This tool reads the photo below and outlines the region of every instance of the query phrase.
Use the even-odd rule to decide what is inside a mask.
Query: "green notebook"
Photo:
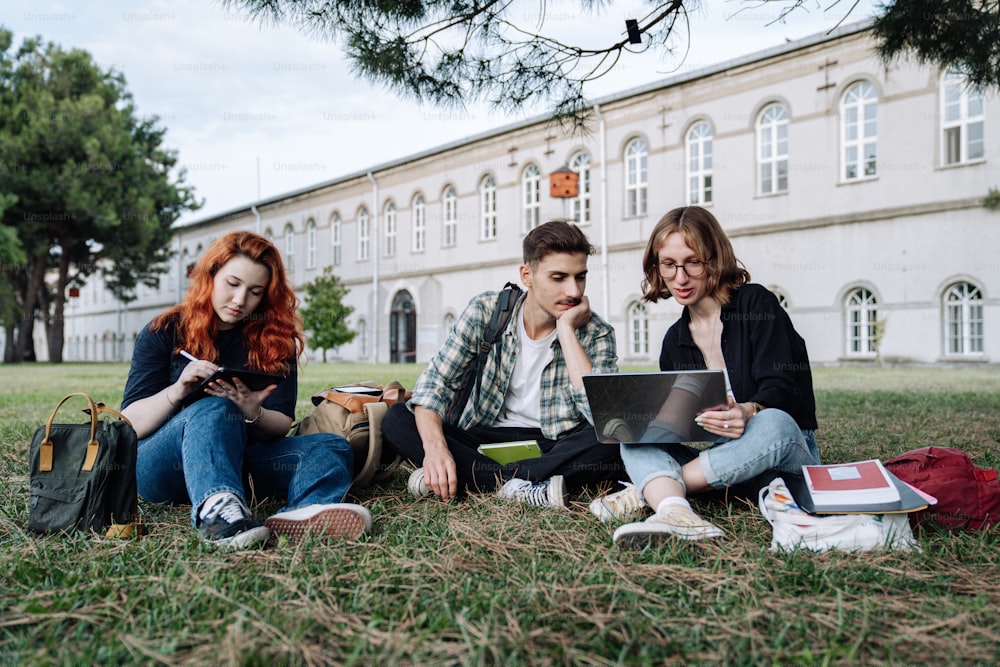
[[[527,459],[542,457],[542,452],[536,440],[519,441],[483,444],[478,447],[479,452],[501,464],[505,464]]]

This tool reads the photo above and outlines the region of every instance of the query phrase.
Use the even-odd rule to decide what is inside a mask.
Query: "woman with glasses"
[[[651,303],[672,297],[684,307],[680,319],[668,329],[662,344],[659,365],[661,370],[721,370],[727,378],[728,408],[700,413],[695,421],[715,439],[703,451],[683,444],[685,430],[655,420],[637,444],[621,445],[622,458],[634,486],[599,501],[602,518],[621,517],[647,505],[655,511],[647,520],[620,526],[614,533],[615,544],[639,547],[670,535],[690,540],[724,536],[721,529],[695,514],[687,500],[688,494],[739,487],[752,493],[781,473],[801,473],[801,465],[820,462],[814,434],[817,425],[810,367],[805,345],[775,296],[763,286],[752,283],[716,218],[704,208],[693,206],[673,209],[660,220],[652,232],[643,255],[643,299]]]

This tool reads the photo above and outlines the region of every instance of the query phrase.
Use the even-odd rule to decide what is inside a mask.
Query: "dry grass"
[[[5,481],[0,490],[0,664],[410,664],[599,665],[622,664],[993,664],[1000,660],[1000,534],[922,534],[920,553],[770,553],[770,530],[754,507],[740,502],[699,508],[731,536],[723,542],[669,543],[642,552],[620,551],[610,543],[613,526],[599,524],[585,510],[590,496],[578,497],[567,512],[527,508],[477,496],[459,504],[412,500],[405,491],[405,472],[358,497],[376,516],[375,533],[356,542],[328,544],[311,542],[243,553],[221,553],[199,542],[187,524],[187,509],[143,505],[153,534],[132,542],[87,537],[41,538],[26,535],[27,440],[64,392],[81,388],[114,405],[119,400],[125,366],[0,367],[0,464]],[[981,466],[1000,464],[1000,387],[994,377],[974,372],[890,369],[891,381],[879,370],[820,369],[816,375],[821,424],[820,443],[828,461],[887,455],[926,444],[952,444],[971,452]],[[411,387],[417,367],[312,366],[305,369],[300,396],[344,380],[398,378]]]

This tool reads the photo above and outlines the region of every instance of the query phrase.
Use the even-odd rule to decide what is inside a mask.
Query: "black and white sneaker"
[[[560,475],[556,475],[537,484],[533,484],[529,481],[517,478],[507,481],[498,491],[498,497],[541,507],[565,507],[564,477]]]
[[[226,493],[219,496],[207,509],[203,509],[199,517],[199,530],[202,538],[209,542],[228,549],[244,549],[266,544],[269,538],[269,529],[254,519],[251,512],[239,497],[231,493]]]

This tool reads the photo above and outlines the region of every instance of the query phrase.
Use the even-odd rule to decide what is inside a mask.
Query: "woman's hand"
[[[234,377],[232,383],[219,379],[210,383],[206,389],[207,394],[227,398],[237,405],[247,421],[253,420],[259,413],[263,402],[278,385],[272,384],[259,391],[254,392],[238,378]]]
[[[705,411],[695,418],[696,423],[711,434],[735,439],[741,437],[745,431],[748,422],[756,409],[749,403],[736,403],[733,398],[728,396],[728,409]]]

